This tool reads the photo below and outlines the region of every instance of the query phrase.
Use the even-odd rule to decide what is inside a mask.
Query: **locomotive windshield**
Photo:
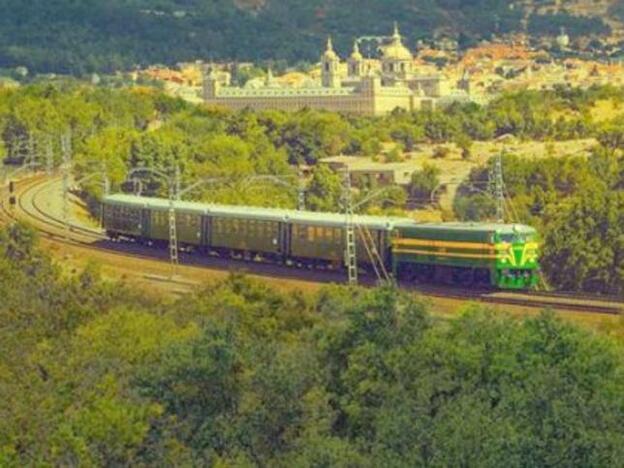
[[[497,236],[499,242],[510,243],[523,243],[532,242],[535,238],[535,234],[533,233],[511,232],[506,233],[498,233]]]

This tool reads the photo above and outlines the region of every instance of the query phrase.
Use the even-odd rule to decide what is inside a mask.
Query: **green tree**
[[[440,184],[440,180],[441,170],[436,166],[425,163],[420,171],[415,171],[412,175],[409,189],[411,197],[427,203],[431,200],[431,196],[433,192]]]
[[[312,178],[308,186],[306,198],[306,206],[310,209],[315,211],[336,212],[341,211],[342,182],[340,175],[331,170],[326,164],[320,164],[315,169],[313,173]]]
[[[464,134],[462,134],[456,138],[456,143],[461,151],[461,155],[463,160],[469,160],[472,158],[472,154],[471,150],[473,145],[473,142],[470,137]]]

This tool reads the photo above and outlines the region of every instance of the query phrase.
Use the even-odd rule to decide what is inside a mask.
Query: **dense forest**
[[[360,36],[388,35],[394,21],[400,21],[409,46],[414,46],[417,39],[431,38],[434,33],[458,34],[461,45],[468,45],[492,34],[519,30],[523,13],[520,7],[512,8],[508,0],[344,0],[336,3],[323,0],[231,0],[217,1],[181,0],[53,0],[0,0],[0,68],[24,66],[35,72],[69,73],[77,75],[93,72],[109,72],[157,63],[173,64],[177,62],[200,59],[209,60],[213,59],[238,61],[285,60],[293,64],[301,60],[316,61],[327,33],[333,34],[340,53],[350,50],[353,39]],[[608,32],[608,26],[599,18],[588,18],[560,14],[530,17],[529,27],[532,34],[556,34],[563,25],[572,36]]]
[[[228,184],[207,186],[187,195],[192,198],[227,203],[269,206],[296,207],[298,187],[288,190],[269,184],[253,187],[246,178],[255,174],[285,176],[294,181],[299,163],[311,165],[312,173],[307,189],[307,208],[320,211],[340,211],[341,177],[318,163],[319,159],[341,153],[374,156],[385,151],[387,160],[408,151],[418,153],[419,145],[433,143],[439,147],[438,157],[447,157],[443,145],[453,143],[462,149],[462,157],[470,159],[474,140],[491,140],[507,134],[520,139],[549,141],[592,137],[598,141],[590,157],[570,155],[563,159],[541,154],[539,159],[524,159],[508,153],[503,162],[508,200],[507,220],[532,224],[540,229],[544,243],[544,269],[548,282],[555,288],[624,294],[624,209],[624,122],[617,115],[611,120],[596,120],[591,111],[597,102],[609,100],[617,105],[624,103],[624,89],[605,87],[582,90],[559,89],[541,92],[521,92],[502,96],[485,107],[474,105],[457,105],[433,112],[397,112],[384,117],[358,117],[308,110],[293,113],[244,111],[234,112],[189,104],[148,88],[113,90],[67,82],[0,91],[0,154],[13,161],[33,158],[44,166],[50,154],[55,166],[61,163],[60,137],[70,131],[75,172],[79,177],[102,170],[108,174],[114,191],[130,188],[125,183],[130,168],[153,167],[170,174],[179,166],[184,186],[204,178],[228,178]],[[486,192],[490,167],[477,167],[456,196],[455,213],[446,213],[448,219],[486,220],[494,218],[493,198]],[[432,189],[438,185],[439,170],[427,166],[415,174],[408,192],[429,201]],[[400,188],[381,201],[361,205],[364,211],[380,213],[405,204],[407,193]],[[164,194],[167,185],[157,178],[145,180],[144,194]],[[85,187],[91,198],[102,194],[102,181],[94,178]],[[366,197],[365,190],[355,194],[360,200]]]
[[[36,235],[19,225],[0,231],[0,344],[5,352],[0,354],[0,466],[299,466],[303,467],[450,466],[618,466],[624,458],[624,323],[609,325],[601,333],[584,331],[547,315],[515,320],[473,306],[451,320],[439,320],[420,299],[394,290],[330,287],[314,294],[285,294],[240,276],[201,287],[194,295],[172,302],[101,278],[95,265],[68,276],[37,247]]]

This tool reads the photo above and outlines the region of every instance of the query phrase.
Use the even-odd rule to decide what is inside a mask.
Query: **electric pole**
[[[303,175],[303,173],[300,169],[298,172],[298,210],[300,211],[304,211],[306,207],[305,204],[305,183]]]
[[[176,165],[174,177],[169,179],[169,245],[171,269],[171,275],[172,279],[176,275],[179,262],[178,247],[176,218],[175,207],[175,202],[180,198],[180,178],[179,167]]]
[[[497,223],[504,223],[504,207],[505,201],[503,172],[502,163],[502,159],[504,152],[504,150],[496,156],[493,167],[490,172],[490,187],[496,206],[496,219]]]
[[[54,168],[54,155],[53,144],[49,137],[48,138],[46,142],[46,172],[48,176],[51,176],[53,172]]]
[[[69,238],[69,232],[70,228],[69,219],[69,189],[71,165],[71,133],[69,132],[61,136],[61,142],[63,162],[62,167],[62,187],[63,197],[62,212],[65,229],[65,234],[66,238]]]
[[[345,213],[345,265],[347,269],[348,277],[348,283],[355,286],[358,282],[357,259],[353,207],[351,189],[351,182],[349,170],[345,167],[343,183],[343,201]]]

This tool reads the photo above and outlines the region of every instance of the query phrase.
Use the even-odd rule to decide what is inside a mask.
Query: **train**
[[[421,223],[408,218],[359,215],[353,215],[349,224],[345,214],[212,204],[176,200],[173,204],[176,223],[176,235],[180,248],[208,255],[252,261],[270,262],[310,268],[337,270],[344,268],[348,226],[353,226],[355,251],[358,267],[368,271],[376,265],[402,282],[450,284],[508,290],[525,290],[535,288],[539,279],[539,236],[534,228],[520,224],[470,223],[455,222],[441,223]],[[102,199],[102,220],[107,236],[114,241],[166,246],[170,237],[170,200],[123,194],[111,194]]]

